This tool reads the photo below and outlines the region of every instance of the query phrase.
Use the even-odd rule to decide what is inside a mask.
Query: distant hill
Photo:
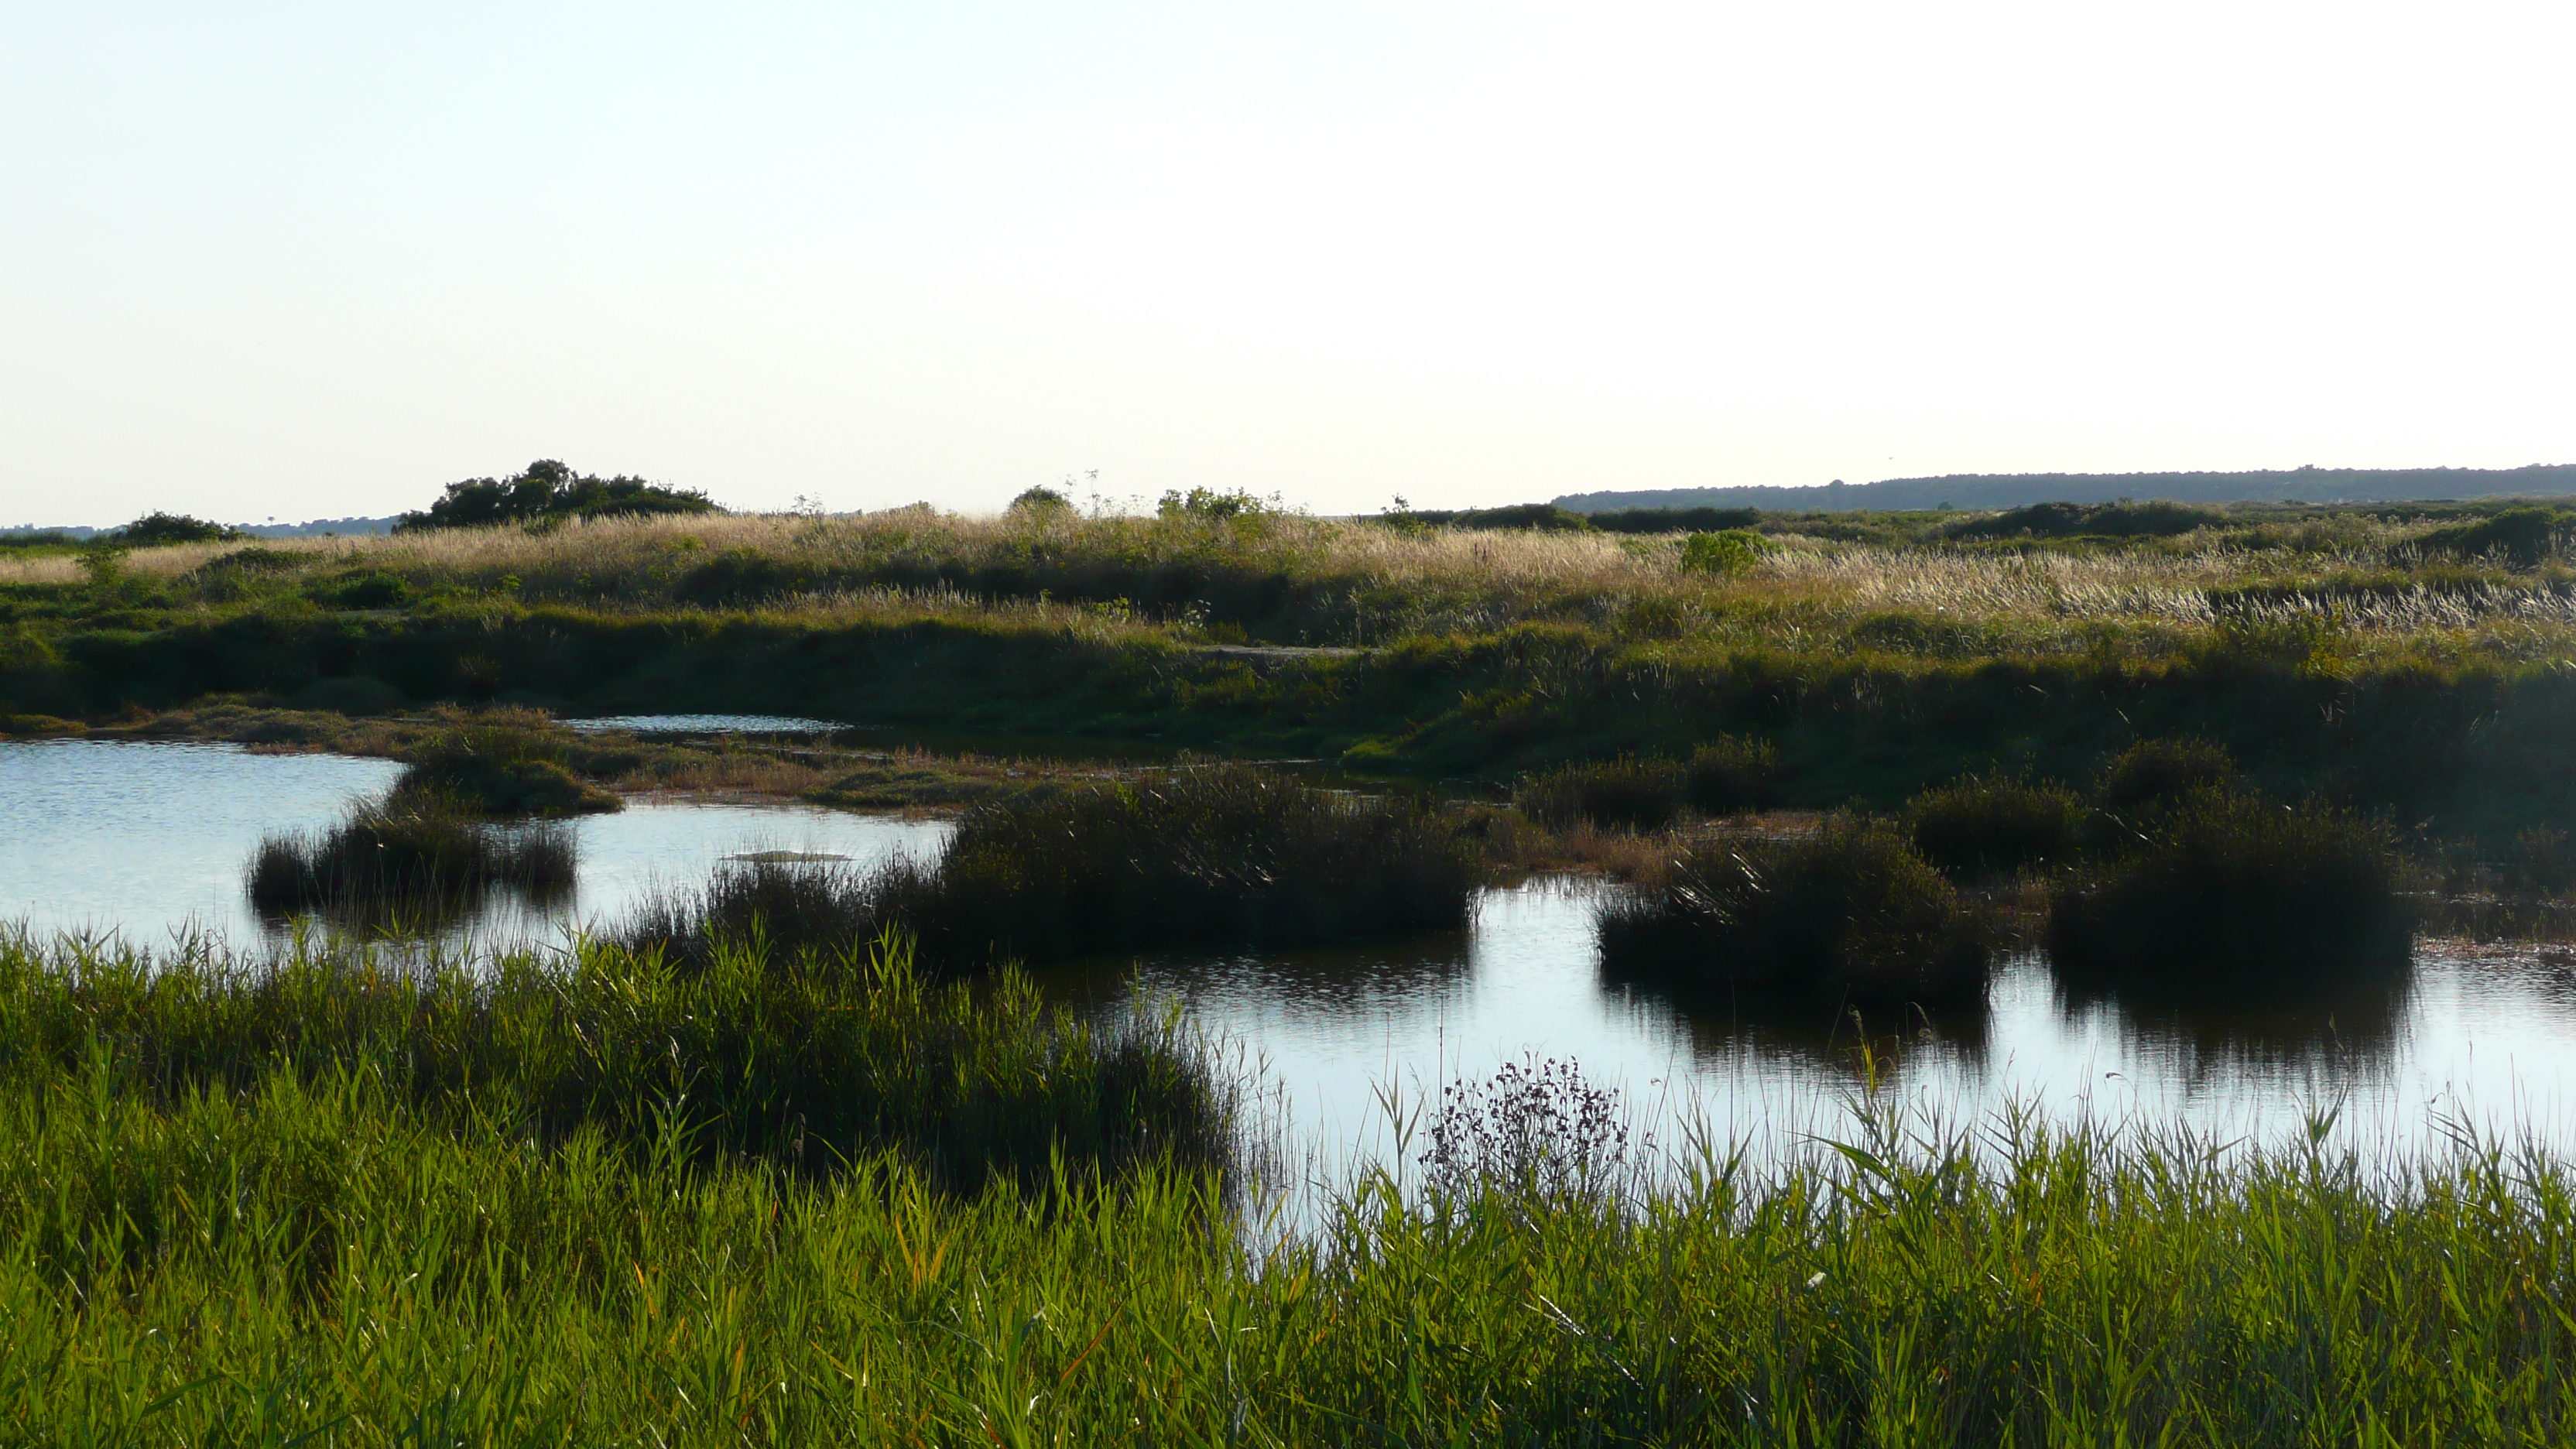
[[[2457,499],[2497,496],[2576,496],[2576,463],[2504,469],[2326,469],[2100,474],[1956,475],[1802,487],[1735,487],[1588,492],[1556,497],[1553,504],[1574,513],[1595,513],[1644,508],[1755,508],[1770,511],[1820,511],[2014,508],[2041,502],[2101,503],[2121,499],[2214,503],[2247,501],[2319,503]]]

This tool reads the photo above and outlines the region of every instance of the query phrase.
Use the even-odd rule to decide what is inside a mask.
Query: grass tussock
[[[1967,874],[2007,871],[2072,857],[2076,852],[2086,804],[2071,789],[2049,783],[2006,777],[1968,777],[1916,797],[1906,808],[1908,828],[1915,850],[1943,871]]]
[[[443,798],[422,793],[400,794],[386,803],[357,806],[338,824],[314,835],[273,835],[263,840],[249,866],[245,889],[261,913],[276,916],[308,912],[384,923],[405,917],[434,922],[462,916],[496,891],[509,890],[535,901],[556,898],[573,888],[577,857],[571,836],[558,828],[496,829]]]
[[[2089,875],[2061,882],[2051,894],[2048,942],[2060,974],[2076,981],[2187,991],[2294,989],[2319,978],[2378,976],[2406,961],[2411,923],[2397,893],[2398,859],[2384,826],[2321,802],[2286,806],[2232,791],[2210,789],[2118,820],[2127,842]]]
[[[2094,791],[2094,803],[2105,811],[2117,813],[2164,805],[2206,791],[2233,787],[2241,773],[2226,748],[2202,739],[2144,740],[2124,750],[2111,761]]]
[[[1583,825],[1636,832],[1659,830],[1671,824],[1682,810],[1688,778],[1687,767],[1678,761],[1623,754],[1611,760],[1569,764],[1533,776],[1514,787],[1513,804],[1529,819],[1553,831]]]
[[[929,957],[944,966],[1202,944],[1314,945],[1458,926],[1464,921],[1476,871],[1474,849],[1447,817],[1408,798],[1366,799],[1311,788],[1255,769],[1231,765],[1187,768],[1159,780],[1038,788],[969,809],[934,863],[899,860],[866,872],[757,861],[721,874],[701,891],[667,897],[632,924],[628,939],[689,955],[716,938],[758,930],[783,947],[832,949],[898,921],[920,934]]]
[[[543,730],[471,724],[445,732],[412,754],[412,762],[394,788],[396,800],[425,799],[442,801],[487,815],[555,817],[622,810],[620,797],[576,776],[565,762],[570,750],[560,738]]]
[[[1955,887],[1889,822],[1843,817],[1804,837],[1747,840],[1713,839],[1692,844],[1672,861],[1660,886],[1605,904],[1597,926],[1604,970],[1614,977],[1679,992],[1753,991],[1881,1003],[1981,1001],[1988,953],[1983,931]]]

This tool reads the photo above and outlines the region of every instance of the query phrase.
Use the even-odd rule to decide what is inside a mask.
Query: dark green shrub
[[[2065,882],[2051,896],[2048,941],[2061,972],[2071,980],[2234,990],[2322,975],[2350,976],[2405,962],[2409,941],[2407,917],[2396,894],[2396,859],[2384,827],[2322,803],[2286,807],[2243,794],[2205,790],[2132,819],[2130,843],[2090,878]]]
[[[2571,837],[2566,830],[2537,825],[2519,832],[2513,840],[2509,868],[2510,883],[2521,891],[2552,895],[2576,885],[2576,849],[2571,849]]]
[[[567,766],[563,744],[529,731],[487,726],[468,726],[442,734],[420,752],[395,787],[396,801],[429,800],[487,815],[550,817],[621,810],[623,802],[614,794],[577,778]]]
[[[399,607],[411,599],[411,589],[403,579],[380,570],[356,571],[352,570],[308,585],[305,592],[317,604],[340,609],[386,609]]]
[[[2074,854],[2085,806],[2075,793],[2061,786],[2011,778],[1969,777],[1918,795],[1907,809],[1911,839],[1918,852],[1944,871],[1995,871],[2066,858]]]
[[[1682,540],[1678,556],[1678,565],[1683,571],[1725,576],[1739,573],[1753,567],[1772,546],[1758,534],[1749,530],[1732,529],[1711,533],[1692,533]]]
[[[359,806],[340,824],[318,835],[276,835],[265,838],[252,858],[246,885],[253,906],[271,916],[312,911],[361,924],[405,919],[431,924],[463,915],[498,889],[512,889],[532,899],[556,898],[573,887],[575,851],[569,834],[548,827],[508,833],[480,825],[451,803],[418,794],[392,804]]]
[[[134,548],[237,540],[250,537],[244,530],[187,516],[155,511],[105,536],[106,541]]]
[[[1612,977],[1680,990],[1717,989],[1775,991],[1879,1002],[1981,1000],[1987,956],[1984,934],[1948,880],[1917,854],[1901,833],[1888,823],[1836,817],[1808,838],[1698,843],[1676,860],[1663,887],[1616,900],[1601,912],[1597,929],[1604,968]]]
[[[720,511],[702,491],[665,488],[636,477],[580,475],[558,460],[539,460],[507,479],[480,478],[451,483],[427,511],[403,513],[393,525],[394,532],[508,524],[557,524],[569,519],[643,515],[698,514]]]
[[[1687,767],[1677,761],[1624,754],[1612,760],[1569,764],[1524,780],[1514,791],[1514,804],[1533,822],[1559,831],[1582,824],[1632,831],[1662,829],[1680,812],[1688,782]]]
[[[820,571],[800,562],[774,557],[749,548],[724,549],[682,575],[674,594],[681,601],[711,607],[738,606],[784,596],[815,591],[825,580]]]
[[[1720,816],[1761,809],[1777,804],[1785,774],[1776,745],[1765,739],[1727,735],[1698,746],[1685,767],[1684,796],[1691,808],[1705,815]]]
[[[939,860],[933,917],[946,959],[1058,956],[1192,942],[1315,944],[1462,925],[1475,877],[1470,853],[1445,819],[1413,800],[1351,798],[1235,765],[1185,770],[1162,782],[1023,794],[967,812]]]
[[[2553,508],[2530,506],[2506,509],[2482,520],[2436,528],[2413,542],[2422,552],[2468,558],[2497,556],[2517,566],[2530,567],[2557,552],[2568,526],[2568,516]]]
[[[2169,537],[2225,522],[2223,514],[2168,501],[2151,500],[2143,503],[2119,502],[2089,505],[2064,502],[2044,502],[1958,523],[1944,530],[1948,537],[1966,540],[1977,539],[2103,537]]]
[[[2215,743],[2191,739],[2142,740],[2112,759],[2095,790],[2095,803],[2105,810],[2122,812],[2179,799],[2206,790],[2223,788],[2234,784],[2239,772],[2228,751]]]
[[[789,950],[842,950],[893,923],[919,932],[926,959],[951,970],[1006,959],[1038,959],[1185,944],[1309,945],[1457,926],[1463,923],[1475,875],[1470,850],[1447,819],[1410,801],[1353,799],[1236,766],[1186,770],[1165,782],[1030,792],[970,809],[934,865],[901,860],[865,873],[818,864],[755,862],[722,873],[703,890],[659,901],[619,934],[629,943],[700,955],[713,939],[758,939]]]

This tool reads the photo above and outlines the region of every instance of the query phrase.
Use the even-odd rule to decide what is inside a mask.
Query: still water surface
[[[1265,1065],[1296,1144],[1328,1163],[1386,1148],[1384,1091],[1419,1099],[1445,1081],[1529,1056],[1569,1058],[1660,1118],[1668,1142],[1685,1113],[1722,1137],[1777,1144],[1840,1127],[1840,1104],[1860,1084],[1853,1029],[1821,1009],[1790,1019],[1748,1017],[1711,1002],[1684,1006],[1601,983],[1590,932],[1598,885],[1542,882],[1481,896],[1470,929],[1360,951],[1169,956],[1050,969],[1040,979],[1080,1004],[1116,1004],[1132,980],[1174,997]],[[2299,1137],[2308,1113],[2340,1107],[2336,1136],[2369,1148],[2420,1148],[2460,1114],[2529,1129],[2576,1156],[2576,975],[2520,949],[2427,946],[2399,992],[2259,1018],[2064,1000],[2039,958],[2014,960],[1998,976],[1985,1013],[1925,1023],[1867,1022],[1881,1050],[1900,1037],[1888,1081],[1901,1096],[1962,1121],[2013,1103],[2277,1142]],[[259,755],[229,746],[61,741],[0,744],[0,920],[157,946],[193,930],[256,947],[262,930],[243,896],[242,869],[263,833],[318,828],[392,784],[398,765],[323,755]],[[558,942],[579,924],[615,921],[656,885],[691,885],[744,851],[788,849],[874,861],[896,851],[935,852],[946,826],[801,808],[634,801],[624,813],[577,820],[580,888],[546,911],[501,910],[476,925],[482,940]]]

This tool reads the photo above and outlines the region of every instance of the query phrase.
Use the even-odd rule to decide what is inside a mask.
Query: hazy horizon
[[[0,521],[108,526],[158,508],[235,521],[384,516],[540,457],[707,491],[730,506],[995,509],[1024,487],[1090,473],[1114,501],[1197,485],[1275,493],[1320,513],[1501,504],[1597,490],[1802,485],[1961,473],[2517,466],[2574,459],[2576,280],[2561,263],[2573,137],[2553,105],[2575,18],[2550,7],[1770,7],[1130,4],[1111,6],[416,7],[21,7],[0,18],[0,174],[21,221],[0,234]]]

